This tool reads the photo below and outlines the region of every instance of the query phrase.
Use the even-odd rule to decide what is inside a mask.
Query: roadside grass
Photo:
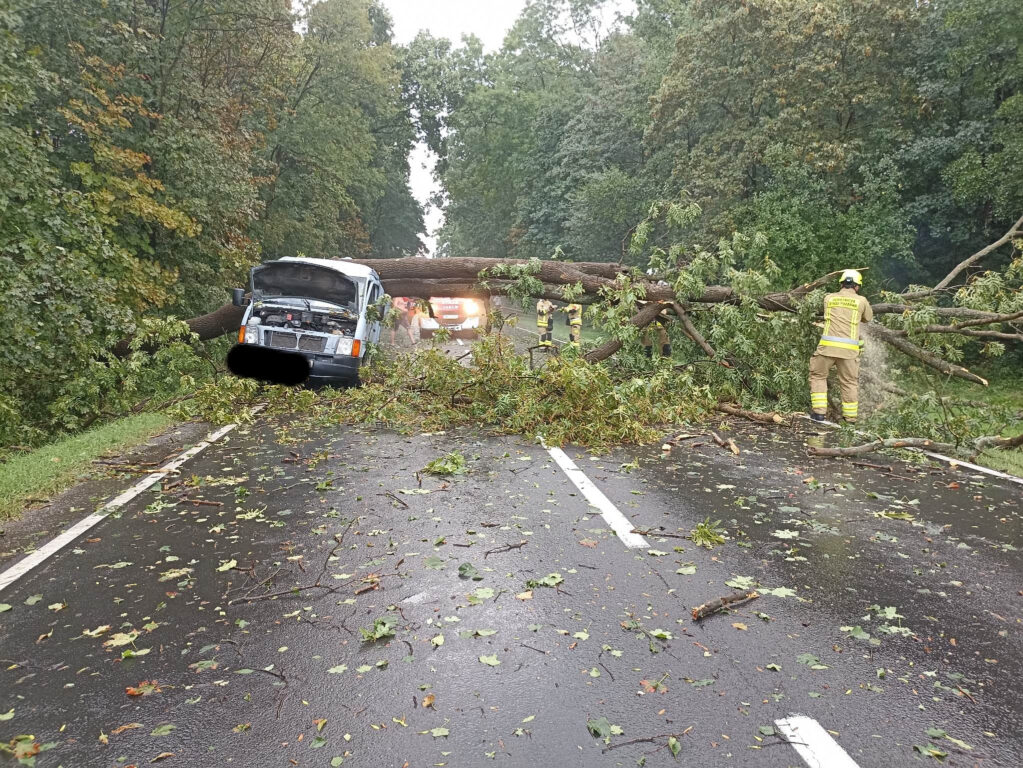
[[[25,454],[19,455],[0,465],[0,521],[18,517],[29,499],[49,497],[69,487],[81,475],[90,468],[92,460],[105,454],[135,446],[166,429],[173,421],[168,415],[161,413],[144,413],[108,423],[94,429],[50,444]]]
[[[955,407],[969,411],[978,422],[977,434],[999,434],[1006,437],[1013,437],[1023,433],[1023,390],[1018,375],[1000,368],[984,371],[977,365],[970,369],[988,379],[990,385],[985,388],[958,379],[941,381],[939,394],[961,402]],[[976,458],[975,463],[1023,478],[1023,450],[1006,451],[991,449]],[[906,388],[912,391],[923,391],[934,386],[934,378],[921,376],[911,378]]]

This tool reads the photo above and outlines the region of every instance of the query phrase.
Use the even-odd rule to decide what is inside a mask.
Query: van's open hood
[[[292,297],[314,299],[357,310],[358,290],[355,282],[337,270],[300,262],[282,262],[270,262],[252,270],[252,288],[255,298]]]

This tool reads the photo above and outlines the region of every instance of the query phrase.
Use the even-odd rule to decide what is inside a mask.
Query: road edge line
[[[147,475],[94,512],[29,554],[17,563],[0,573],[0,593],[39,565],[43,563],[70,543],[108,517],[112,512],[128,503],[207,448],[238,427],[240,423],[232,423],[209,434],[202,441],[173,459],[155,472]],[[266,406],[256,406],[249,414],[253,416]]]
[[[584,496],[591,506],[599,510],[600,514],[627,548],[634,549],[649,547],[643,536],[633,533],[634,526],[628,519],[560,448],[547,448],[550,455],[570,480]]]
[[[1013,483],[1023,485],[1023,478],[968,462],[919,448],[911,447],[897,449],[919,453],[929,457],[946,462],[954,468],[961,467],[1009,481]],[[820,424],[839,429],[839,424],[829,421],[818,422],[811,419],[805,414],[800,414],[801,417],[816,424]],[[855,429],[856,434],[864,435],[866,437],[872,437],[866,433]]]
[[[794,748],[809,768],[858,768],[858,766],[847,753],[816,720],[805,715],[797,714],[790,714],[785,718],[775,720],[775,724],[782,738]]]

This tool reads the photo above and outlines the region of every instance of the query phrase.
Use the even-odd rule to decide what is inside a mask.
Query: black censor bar
[[[310,365],[308,359],[302,355],[259,346],[236,344],[227,355],[227,364],[229,369],[235,376],[253,379],[268,383],[290,386],[296,386],[306,382],[310,374]]]

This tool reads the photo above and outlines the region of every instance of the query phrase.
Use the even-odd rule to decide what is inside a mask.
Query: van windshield
[[[315,265],[299,263],[272,262],[252,270],[252,287],[254,296],[261,298],[301,298],[328,302],[357,312],[358,292],[356,283],[338,271]]]

